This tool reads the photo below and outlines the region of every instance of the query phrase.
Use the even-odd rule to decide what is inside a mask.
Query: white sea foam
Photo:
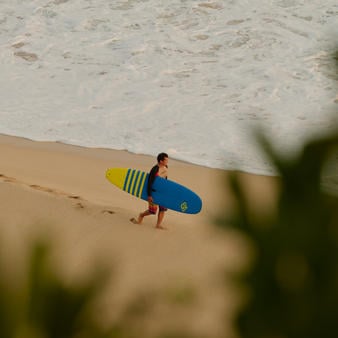
[[[272,168],[257,148],[252,135],[253,128],[260,126],[280,150],[296,150],[303,140],[317,133],[328,131],[333,127],[332,112],[336,101],[336,70],[330,66],[331,54],[337,40],[338,1],[262,0],[221,1],[173,0],[167,2],[155,0],[55,0],[47,1],[1,0],[0,5],[0,64],[1,70],[0,133],[26,137],[36,140],[50,140],[92,147],[103,147],[128,150],[132,152],[156,155],[159,151],[167,151],[173,157],[206,166],[231,169],[235,168],[256,173],[274,173]]]

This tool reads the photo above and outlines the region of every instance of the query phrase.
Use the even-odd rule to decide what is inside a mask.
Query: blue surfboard
[[[195,193],[186,187],[175,182],[160,177],[156,177],[152,186],[152,195],[154,203],[179,212],[190,214],[195,214],[201,211],[202,205],[201,198]],[[106,177],[109,182],[126,192],[136,197],[146,200],[148,199],[147,190],[147,186],[149,174],[140,170],[127,168],[109,168],[106,172]]]

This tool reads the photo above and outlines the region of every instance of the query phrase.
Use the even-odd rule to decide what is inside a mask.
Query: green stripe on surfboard
[[[146,178],[146,173],[139,170],[124,168],[112,168],[107,171],[106,176],[109,181],[121,189],[139,198],[140,198],[143,190]]]

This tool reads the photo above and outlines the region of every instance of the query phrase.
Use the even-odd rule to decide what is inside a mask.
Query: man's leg
[[[137,219],[135,218],[131,218],[130,221],[135,224],[142,224],[143,218],[146,216],[152,215],[152,213],[147,210],[142,213],[140,213]]]
[[[143,218],[147,216],[152,215],[152,213],[148,210],[144,211],[144,212],[139,214],[138,218],[137,222],[138,220],[138,224],[141,224],[143,220]]]
[[[156,227],[156,228],[161,229],[165,229],[161,224],[163,220],[165,212],[163,211],[159,211],[158,216]]]

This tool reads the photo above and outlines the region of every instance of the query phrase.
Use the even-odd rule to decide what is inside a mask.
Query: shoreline
[[[0,136],[5,137],[24,140],[38,143],[53,144],[53,143],[62,145],[66,146],[75,147],[92,150],[101,150],[110,151],[125,152],[131,155],[148,157],[155,158],[157,154],[152,155],[148,154],[140,153],[135,153],[126,149],[117,149],[105,147],[95,146],[88,146],[69,143],[61,141],[37,140],[28,137],[9,135],[11,134],[0,133]],[[265,170],[256,170],[258,171],[248,169],[248,170],[239,169],[235,168],[228,168],[214,167],[195,163],[180,159],[176,159],[174,156],[169,153],[170,159],[184,164],[191,165],[207,169],[214,170],[219,170],[227,172],[236,171],[245,174],[250,174],[259,176],[278,177],[278,173],[273,173],[268,170],[264,171]]]

